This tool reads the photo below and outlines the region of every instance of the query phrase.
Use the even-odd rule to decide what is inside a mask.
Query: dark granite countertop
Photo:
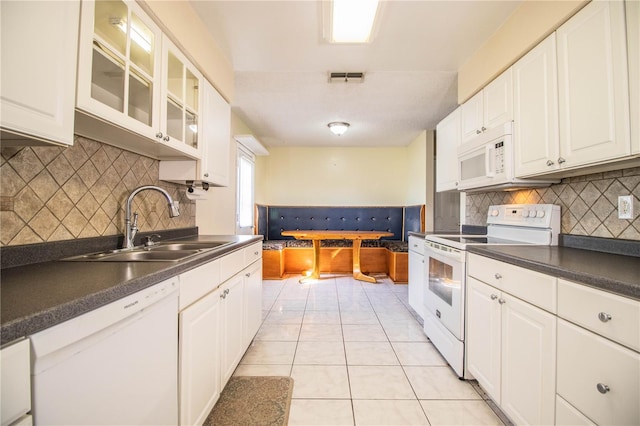
[[[605,253],[569,247],[519,245],[500,246],[490,246],[471,246],[467,248],[468,252],[474,253],[525,268],[562,278],[635,299],[640,300],[640,258],[632,256]]]
[[[85,262],[51,261],[4,269],[1,271],[0,292],[0,344],[4,344],[55,325],[124,297],[246,246],[262,239],[262,235],[230,236],[201,236],[184,238],[183,241],[196,241],[218,240],[222,237],[232,239],[234,243],[217,250],[203,253],[181,262]]]

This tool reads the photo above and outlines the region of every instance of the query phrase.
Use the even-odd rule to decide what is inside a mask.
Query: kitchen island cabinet
[[[408,285],[408,298],[409,304],[423,320],[425,315],[424,298],[424,287],[427,283],[425,275],[425,260],[424,253],[425,245],[424,238],[420,238],[415,236],[409,235],[409,254]]]
[[[492,398],[516,424],[553,424],[555,417],[555,376],[556,318],[553,312],[547,312],[533,304],[538,303],[548,307],[555,307],[555,279],[534,274],[511,265],[494,262],[470,253],[469,258],[469,275],[467,283],[467,323],[466,340],[467,368]],[[509,293],[509,288],[534,287],[517,292],[519,297]],[[538,283],[542,283],[542,291],[537,291]],[[545,292],[546,288],[551,288],[553,292]]]
[[[65,146],[73,145],[77,54],[75,47],[78,42],[78,29],[80,17],[80,0],[66,0],[62,1],[3,1],[0,6],[1,16],[2,59],[1,64],[2,94],[0,102],[0,124],[3,146],[18,145],[40,145],[49,143]]]

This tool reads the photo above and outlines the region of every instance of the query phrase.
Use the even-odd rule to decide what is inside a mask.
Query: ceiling
[[[457,71],[484,42],[496,31],[519,5],[520,1],[435,1],[430,0],[410,1],[387,0],[383,2],[381,19],[373,41],[369,44],[353,45],[329,44],[322,39],[322,6],[320,1],[307,0],[295,1],[214,1],[190,0],[194,8],[232,63],[235,71],[235,97],[231,107],[265,146],[407,146],[425,129],[431,129],[457,105]],[[328,83],[329,72],[365,72],[363,83]],[[346,121],[352,125],[344,136],[335,136],[328,131],[327,124],[333,121]]]

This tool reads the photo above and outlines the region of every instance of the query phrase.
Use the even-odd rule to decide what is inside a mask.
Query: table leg
[[[361,240],[355,239],[353,242],[353,275],[354,279],[367,282],[373,283],[377,282],[375,278],[367,275],[361,272],[360,263],[360,256]]]
[[[319,279],[320,277],[320,252],[321,240],[312,240],[313,244],[313,267],[311,271],[310,270],[308,275],[299,280],[300,283],[304,283],[308,280]]]

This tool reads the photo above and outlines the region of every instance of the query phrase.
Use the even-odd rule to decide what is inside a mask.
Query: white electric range
[[[460,378],[465,378],[464,359],[464,328],[466,277],[466,248],[471,245],[522,245],[526,244],[547,245],[557,245],[560,228],[560,206],[545,204],[511,204],[490,206],[487,213],[487,235],[448,235],[434,234],[425,236],[425,243],[424,332],[444,357]]]

